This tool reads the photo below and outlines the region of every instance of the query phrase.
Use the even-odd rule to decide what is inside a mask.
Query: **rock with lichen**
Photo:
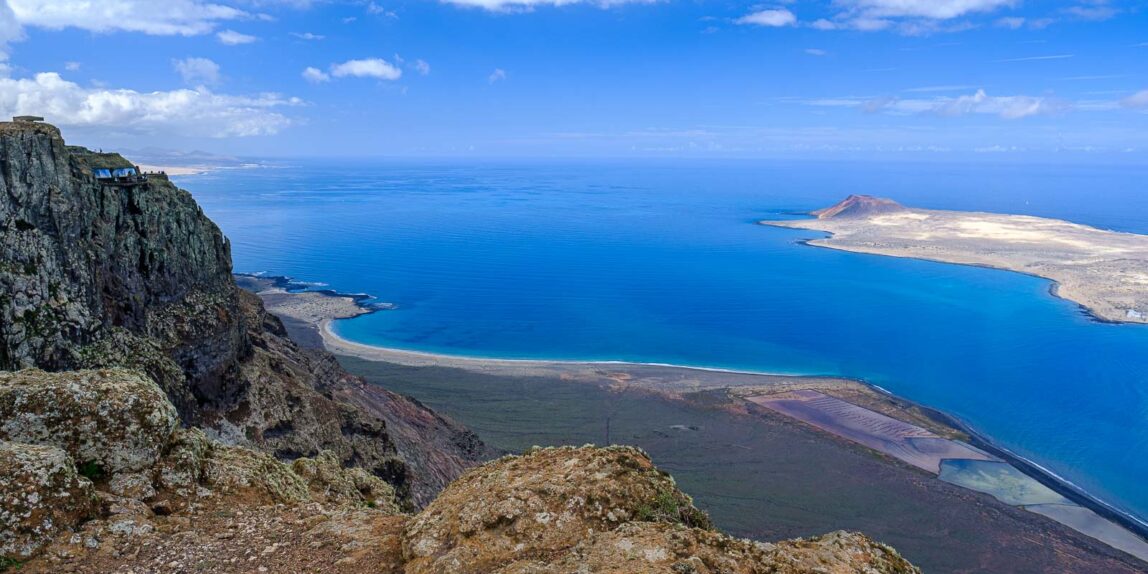
[[[24,559],[32,555],[61,531],[74,526],[94,514],[98,506],[91,482],[78,474],[68,454],[61,448],[48,445],[31,445],[0,440],[0,542],[0,558],[12,560]]]
[[[858,533],[836,532],[824,536],[771,544],[732,538],[723,534],[679,525],[631,522],[608,532],[597,532],[587,536],[569,551],[558,556],[541,558],[529,557],[511,562],[488,572],[500,574],[541,574],[555,572],[610,572],[636,574],[918,574],[918,570],[893,550]]]
[[[394,488],[384,481],[360,468],[344,468],[332,452],[324,451],[313,458],[300,458],[292,462],[291,467],[292,471],[306,482],[313,497],[338,503],[384,509],[394,513],[398,512]]]
[[[156,384],[139,373],[120,369],[50,373],[34,369],[10,373],[0,372],[0,438],[24,443],[58,446],[66,451],[79,468],[93,474],[136,472],[151,468],[159,457],[178,421],[176,411]]]
[[[402,544],[407,574],[441,574],[492,573],[539,574],[557,572],[651,574],[777,574],[822,573],[912,574],[919,571],[890,548],[855,533],[839,532],[816,538],[771,544],[735,539],[714,530],[708,519],[641,450],[629,447],[540,448],[522,457],[506,457],[467,473],[448,487],[438,499],[407,524]]]

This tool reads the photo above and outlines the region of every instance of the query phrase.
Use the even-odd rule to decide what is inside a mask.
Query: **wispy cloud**
[[[1079,19],[1093,21],[1102,21],[1110,19],[1120,13],[1121,11],[1105,3],[1097,3],[1097,4],[1086,6],[1074,6],[1065,8],[1060,11],[1065,14]]]
[[[1148,109],[1148,88],[1121,100],[1120,104],[1126,108],[1141,109]]]
[[[828,55],[828,52],[826,50],[815,48],[806,48],[804,51],[806,54],[819,57],[823,57]]]
[[[497,82],[503,81],[507,79],[507,72],[500,68],[496,68],[493,72],[489,74],[488,79],[488,84],[493,84]]]
[[[216,34],[217,39],[224,45],[238,45],[256,42],[258,38],[254,36],[240,33],[233,30],[224,30]]]
[[[1031,61],[1059,60],[1073,58],[1074,54],[1060,54],[1056,55],[1047,55],[1037,56],[1021,57],[995,60],[994,63],[1024,62]]]
[[[128,31],[156,35],[177,35],[190,36],[211,33],[219,22],[250,18],[250,14],[237,8],[195,0],[164,0],[161,10],[153,0],[107,0],[99,3],[88,0],[6,0],[20,25],[52,29],[75,28],[96,32]]]
[[[994,23],[997,27],[1009,28],[1014,30],[1023,27],[1027,20],[1023,17],[1003,17],[996,20]]]
[[[527,11],[537,7],[550,6],[560,6],[574,4],[584,4],[606,8],[624,4],[638,3],[643,4],[651,4],[658,0],[441,0],[442,2],[466,7],[479,8],[494,11]]]
[[[939,86],[929,86],[905,89],[901,91],[908,93],[922,93],[945,92],[964,91],[977,88],[976,86],[964,85],[941,85]]]
[[[180,75],[185,83],[192,85],[213,85],[219,83],[220,79],[220,66],[212,60],[205,58],[185,58],[187,59],[173,60],[172,64],[174,68]]]
[[[970,23],[956,20],[977,14],[995,12],[1001,9],[1013,7],[1019,4],[1019,0],[836,0],[833,4],[838,10],[832,17],[815,20],[808,25],[817,30],[848,30],[871,31],[893,30],[910,35],[920,35],[938,32],[950,32],[966,30],[975,26]],[[1019,27],[1024,24],[1023,19],[1012,19],[1002,18],[997,21],[1007,26]]]
[[[312,41],[317,41],[325,39],[324,35],[315,34],[310,32],[300,33],[292,32],[291,35],[295,37],[303,40]]]
[[[1065,81],[1094,81],[1110,79],[1117,79],[1127,77],[1127,74],[1111,74],[1107,75],[1085,75],[1064,77],[1058,79]]]
[[[889,96],[866,98],[851,97],[843,98],[826,98],[802,101],[805,105],[821,107],[854,108],[866,113],[887,113],[899,115],[928,114],[947,117],[954,117],[977,114],[994,115],[1004,119],[1014,120],[1033,116],[1060,113],[1071,109],[1071,104],[1054,98],[1022,95],[992,96],[981,88],[972,93],[955,96],[941,96],[930,98],[900,98]]]
[[[311,83],[322,83],[330,81],[330,75],[320,69],[313,67],[306,67],[301,75],[307,81]]]
[[[797,18],[795,14],[787,9],[783,8],[775,8],[761,10],[747,14],[735,20],[735,24],[746,25],[752,25],[768,27],[779,27],[792,26],[797,23]]]

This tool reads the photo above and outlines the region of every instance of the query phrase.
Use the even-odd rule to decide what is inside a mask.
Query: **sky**
[[[105,148],[190,150],[254,157],[738,157],[810,156],[1113,158],[1148,160],[1148,5],[1138,0],[780,0],[770,2],[642,0],[0,0],[0,116],[36,114],[61,127],[70,142]]]

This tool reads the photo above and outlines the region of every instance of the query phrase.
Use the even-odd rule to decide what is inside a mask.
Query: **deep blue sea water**
[[[290,167],[226,171],[180,179],[231,240],[236,270],[320,281],[339,291],[369,293],[400,307],[338,324],[338,333],[355,341],[398,348],[490,357],[626,360],[801,374],[829,374],[863,378],[893,392],[957,416],[1001,445],[1054,471],[1110,504],[1148,520],[1148,326],[1100,324],[1089,319],[1072,303],[1051,297],[1045,280],[1008,272],[832,251],[797,243],[818,233],[764,227],[753,223],[831,204],[850,193],[872,193],[920,207],[1021,213],[1067,219],[1119,231],[1148,232],[1148,167],[1120,166],[814,162],[512,162],[464,164],[427,162],[296,163]]]

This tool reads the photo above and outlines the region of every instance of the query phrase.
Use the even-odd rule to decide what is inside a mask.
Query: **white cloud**
[[[833,5],[838,9],[831,19],[822,18],[811,23],[812,28],[820,30],[834,30],[847,29],[865,31],[895,30],[908,35],[920,35],[938,32],[954,32],[972,28],[973,24],[957,20],[977,14],[994,12],[1000,9],[1019,5],[1020,0],[834,0]],[[996,24],[1007,27],[1024,25],[1023,19],[1000,18]]]
[[[1065,8],[1061,11],[1078,19],[1093,21],[1102,21],[1110,19],[1120,13],[1120,11],[1110,6],[1105,5],[1105,3],[1097,3],[1097,5],[1087,6],[1076,6]]]
[[[905,89],[901,91],[911,93],[949,92],[963,91],[975,88],[977,86],[961,85],[939,85],[937,86],[928,86]]]
[[[20,25],[57,29],[73,27],[95,32],[129,31],[155,35],[200,35],[210,33],[219,22],[250,17],[248,13],[232,7],[198,0],[163,0],[161,7],[153,0],[6,0]]]
[[[803,51],[809,55],[821,57],[828,55],[828,53],[826,50],[814,48],[808,48]]]
[[[443,2],[466,7],[474,7],[494,11],[527,10],[542,6],[562,6],[580,4],[589,4],[603,8],[607,8],[618,5],[635,3],[646,4],[653,3],[659,0],[439,0]]]
[[[185,83],[192,85],[211,85],[219,83],[220,79],[220,69],[219,65],[210,59],[202,58],[187,58],[185,59],[172,61],[173,66],[183,79]]]
[[[794,13],[784,8],[774,8],[772,9],[766,9],[754,12],[741,17],[735,20],[735,23],[745,25],[754,25],[770,27],[778,27],[791,26],[797,24],[797,19]]]
[[[22,40],[24,36],[22,29],[13,11],[7,2],[0,0],[0,72],[6,71],[6,66],[4,63],[8,57],[8,44],[17,41]]]
[[[73,61],[65,62],[64,68],[68,71],[79,71],[82,67],[81,63]]]
[[[1148,90],[1143,90],[1120,101],[1120,104],[1126,108],[1141,109],[1148,109]]]
[[[373,2],[371,2],[367,7],[367,11],[369,14],[378,15],[388,18],[398,18],[398,14],[395,12]]]
[[[431,69],[429,63],[422,59],[418,59],[411,65],[419,74],[424,76],[429,75]]]
[[[240,33],[233,30],[224,30],[216,34],[216,36],[220,42],[226,45],[237,45],[253,43],[259,39],[254,36]]]
[[[332,65],[330,75],[336,77],[371,77],[384,80],[395,80],[400,78],[402,74],[401,70],[383,59],[375,58],[365,59],[349,60],[345,62]]]
[[[1026,18],[1022,17],[1003,17],[996,20],[995,25],[998,27],[1013,29],[1018,29],[1024,26],[1026,22]]]
[[[1063,112],[1071,108],[1070,104],[1051,98],[1022,95],[1008,96],[990,96],[984,89],[978,89],[974,94],[928,98],[901,98],[889,97],[867,98],[830,98],[805,101],[806,106],[854,108],[866,113],[915,114],[931,114],[952,117],[974,114],[983,114],[994,115],[1006,119],[1019,119],[1039,115],[1053,114]]]
[[[847,10],[873,18],[920,18],[946,20],[980,12],[989,12],[1018,4],[1018,0],[837,0],[836,4],[845,7]]]
[[[325,39],[325,35],[320,35],[309,32],[304,33],[291,33],[291,35],[297,38],[310,41],[317,41]]]
[[[1012,58],[996,60],[992,62],[999,63],[1022,62],[1035,61],[1056,60],[1073,58],[1075,56],[1071,54],[1058,54],[1054,55],[1048,55]]]
[[[302,77],[310,83],[321,83],[330,81],[330,75],[315,67],[307,67],[302,73]]]
[[[500,68],[496,68],[488,77],[488,83],[493,84],[497,82],[502,81],[507,79],[507,75],[506,71]]]
[[[275,110],[279,108],[301,105],[302,101],[273,94],[263,94],[252,97],[215,94],[204,88],[140,93],[134,90],[89,88],[64,80],[57,73],[40,73],[29,79],[0,78],[0,117],[19,115],[40,115],[57,125],[65,127],[96,127],[132,132],[189,136],[232,137],[274,134],[292,124],[292,120]]]

